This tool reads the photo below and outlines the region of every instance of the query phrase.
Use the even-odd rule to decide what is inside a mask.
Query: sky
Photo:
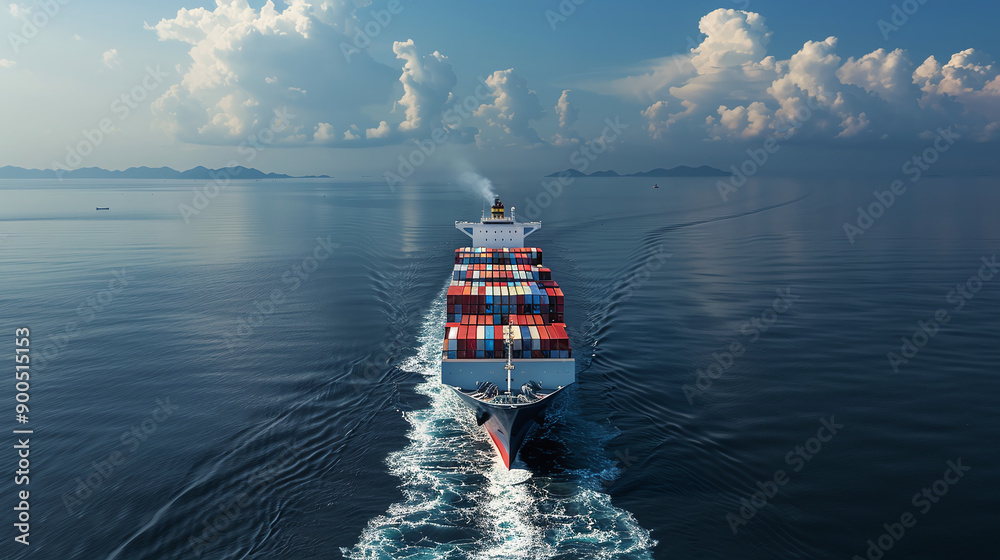
[[[290,174],[414,181],[452,176],[472,168],[487,174],[543,174],[572,167],[585,172],[612,169],[625,173],[661,167],[710,165],[726,170],[767,153],[763,174],[891,173],[945,136],[957,147],[936,165],[945,173],[993,173],[1000,134],[999,4],[972,1],[910,0],[815,2],[748,0],[674,2],[586,0],[350,0],[226,1],[27,0],[9,3],[0,13],[0,95],[3,127],[0,165],[41,168],[168,166],[180,169],[237,165]]]

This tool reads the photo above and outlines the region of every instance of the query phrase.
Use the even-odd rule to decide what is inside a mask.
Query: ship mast
[[[512,345],[513,341],[512,322],[512,318],[509,317],[508,325],[505,328],[505,344],[507,348],[507,362],[504,367],[507,372],[507,392],[509,398],[511,395],[512,373],[515,368],[512,362]]]

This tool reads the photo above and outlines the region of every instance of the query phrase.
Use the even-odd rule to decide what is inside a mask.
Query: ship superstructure
[[[479,222],[456,222],[455,227],[472,237],[472,246],[456,249],[452,281],[447,294],[447,318],[442,353],[442,382],[452,387],[475,412],[478,424],[485,427],[508,469],[531,427],[540,421],[545,409],[557,393],[575,381],[575,365],[563,317],[563,293],[542,263],[542,249],[524,246],[524,238],[542,227],[540,222],[516,222],[512,208],[509,218],[501,201],[497,197],[488,218],[484,215]]]

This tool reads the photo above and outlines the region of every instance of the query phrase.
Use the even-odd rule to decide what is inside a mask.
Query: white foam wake
[[[440,383],[440,340],[445,320],[445,290],[435,300],[423,325],[416,353],[399,367],[421,373],[425,379],[415,390],[431,399],[428,408],[403,414],[411,426],[407,436],[411,442],[402,450],[390,454],[386,460],[390,473],[400,478],[404,500],[390,506],[386,514],[370,520],[355,546],[341,551],[350,559],[440,558],[548,558],[562,554],[584,558],[649,558],[655,542],[630,514],[613,506],[608,495],[599,491],[594,481],[601,473],[581,473],[569,481],[534,476],[522,469],[507,470],[496,455],[484,431],[477,427],[472,414],[455,394]]]

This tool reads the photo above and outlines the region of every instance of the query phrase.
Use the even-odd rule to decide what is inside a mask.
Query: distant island
[[[123,170],[107,170],[102,168],[90,167],[70,170],[28,169],[11,166],[0,167],[0,179],[181,179],[208,180],[218,177],[224,173],[235,179],[280,179],[303,178],[330,178],[326,175],[297,177],[284,174],[272,173],[265,173],[256,169],[239,166],[219,169],[211,169],[201,166],[184,171],[180,171],[167,167],[152,168],[148,167],[133,167]]]
[[[628,174],[620,174],[614,170],[598,171],[588,174],[583,173],[576,169],[571,168],[564,171],[556,172],[546,176],[547,177],[567,176],[572,177],[719,177],[728,176],[731,174],[709,166],[692,167],[681,165],[670,169],[658,168],[645,172],[639,172]]]

